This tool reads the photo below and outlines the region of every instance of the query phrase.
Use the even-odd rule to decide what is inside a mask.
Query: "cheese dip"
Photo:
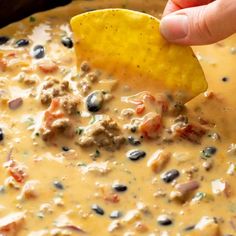
[[[159,17],[165,2],[149,0],[117,0],[109,1],[92,0],[83,2],[75,1],[66,6],[33,15],[19,22],[10,25],[0,30],[0,212],[0,235],[38,236],[51,235],[89,235],[93,236],[120,235],[128,236],[137,235],[162,236],[228,236],[236,235],[236,124],[236,96],[234,96],[236,89],[236,36],[209,46],[193,48],[202,65],[209,84],[208,91],[194,99],[184,106],[175,102],[171,94],[159,93],[154,94],[147,91],[143,84],[143,91],[138,91],[131,86],[120,82],[118,78],[90,66],[89,61],[83,62],[77,71],[73,42],[73,37],[69,24],[70,17],[82,12],[109,7],[116,7],[134,9]]]

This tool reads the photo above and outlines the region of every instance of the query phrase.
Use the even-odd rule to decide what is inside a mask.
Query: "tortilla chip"
[[[164,91],[172,94],[178,101],[185,102],[203,92],[207,89],[207,84],[201,67],[191,48],[172,44],[166,41],[159,32],[159,20],[147,14],[124,9],[107,9],[89,12],[76,16],[71,19],[71,24],[74,36],[78,67],[85,60],[89,62],[92,66],[116,77],[128,84],[140,90],[147,90],[155,93]]]

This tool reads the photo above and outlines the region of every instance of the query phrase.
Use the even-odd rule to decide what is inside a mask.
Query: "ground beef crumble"
[[[175,119],[175,125],[174,123],[171,127],[173,138],[181,138],[190,141],[190,142],[199,144],[201,140],[202,137],[206,134],[207,130],[208,129],[198,123],[194,122],[195,123],[189,123],[187,117],[181,115]]]
[[[77,113],[78,111],[78,105],[80,101],[79,97],[78,96],[66,95],[68,96],[63,96],[61,99],[61,104],[65,112],[69,115],[73,115]]]
[[[55,79],[51,79],[47,81],[43,86],[40,96],[41,103],[44,105],[49,105],[51,102],[53,98],[63,96],[70,92],[69,83],[68,81],[63,81],[61,82]]]
[[[82,134],[79,138],[77,142],[79,146],[86,147],[92,146],[94,145],[98,147],[102,147],[108,151],[112,151],[120,148],[121,145],[125,143],[125,138],[122,136],[121,131],[117,123],[112,119],[108,116],[104,116],[104,118],[103,119],[96,122],[87,127],[87,128]]]
[[[67,137],[73,137],[75,134],[74,122],[73,121],[78,111],[78,105],[80,101],[78,96],[68,95],[62,97],[53,99],[49,108],[45,111],[44,115],[43,122],[41,129],[42,139],[45,141],[50,141],[58,135],[61,135]]]
[[[69,118],[59,118],[61,119],[57,119],[51,124],[50,128],[43,128],[42,131],[42,139],[45,141],[52,141],[53,138],[56,137],[57,134],[61,134],[66,137],[73,137],[74,133],[74,128],[72,123]]]

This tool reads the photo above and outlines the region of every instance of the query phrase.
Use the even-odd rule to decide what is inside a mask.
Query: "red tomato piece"
[[[138,115],[142,115],[145,110],[145,105],[143,104],[141,104],[137,106],[136,109],[136,114]]]
[[[45,110],[44,118],[45,124],[47,128],[49,128],[53,122],[55,120],[59,118],[62,118],[66,115],[61,111],[60,110],[60,100],[58,98],[54,98],[51,103],[50,106],[46,112]]]
[[[58,70],[58,66],[55,62],[48,60],[46,61],[44,61],[39,64],[38,65],[39,70],[44,73],[46,74],[51,73],[53,73],[57,71]]]
[[[0,58],[0,71],[5,72],[7,68],[7,62],[4,58]]]
[[[120,200],[118,195],[116,194],[111,194],[109,195],[104,197],[104,200],[112,203],[118,203]]]
[[[9,173],[17,182],[22,183],[24,182],[27,176],[27,174],[26,174],[24,166],[20,164],[13,160],[9,160],[11,161],[7,161],[9,162],[4,165],[7,165],[8,171]]]
[[[156,114],[155,116],[152,116],[148,118],[142,123],[140,124],[139,128],[144,137],[150,138],[154,138],[157,137],[160,131],[162,126],[161,121],[162,120],[160,115]]]

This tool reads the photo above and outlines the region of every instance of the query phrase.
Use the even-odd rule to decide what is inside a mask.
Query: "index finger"
[[[181,8],[186,8],[198,6],[209,4],[209,3],[215,1],[213,0],[172,0],[174,4],[175,4]]]
[[[169,0],[167,3],[163,13],[163,18],[166,14],[167,15],[173,12],[182,9],[171,0]]]
[[[163,16],[167,15],[178,10],[185,8],[193,7],[197,6],[204,5],[208,4],[214,1],[215,0],[169,0],[167,4],[163,13]]]

